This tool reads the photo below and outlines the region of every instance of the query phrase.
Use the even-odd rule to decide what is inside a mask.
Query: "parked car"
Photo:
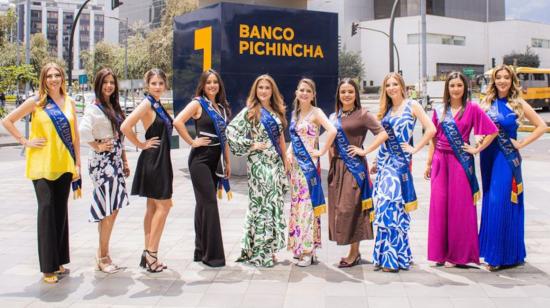
[[[74,99],[76,103],[76,107],[77,111],[82,112],[83,112],[86,106],[93,103],[95,99],[95,94],[92,92],[86,92],[82,93],[78,93],[74,95]]]

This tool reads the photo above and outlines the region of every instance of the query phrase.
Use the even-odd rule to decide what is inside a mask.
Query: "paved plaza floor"
[[[194,245],[193,217],[195,202],[187,167],[188,148],[173,150],[174,182],[174,206],[169,216],[160,247],[160,257],[170,268],[159,274],[146,273],[138,268],[143,242],[142,222],[145,209],[145,199],[132,196],[130,205],[120,211],[112,237],[111,256],[117,264],[126,267],[124,271],[110,275],[96,271],[94,265],[97,246],[97,225],[87,221],[92,184],[84,167],[84,192],[82,200],[70,200],[69,210],[71,257],[70,274],[55,285],[42,284],[38,263],[36,235],[36,198],[31,182],[24,177],[24,158],[20,156],[21,147],[0,147],[0,307],[136,307],[153,306],[170,307],[336,307],[341,308],[372,307],[463,307],[467,308],[514,307],[550,307],[550,151],[550,138],[546,137],[535,147],[524,150],[527,263],[519,267],[492,273],[477,267],[465,269],[433,267],[426,259],[429,183],[423,179],[426,151],[419,153],[413,162],[413,171],[420,207],[412,216],[410,239],[415,263],[410,270],[394,274],[373,271],[372,259],[373,241],[365,241],[360,245],[364,264],[348,269],[337,269],[337,263],[348,249],[328,241],[326,216],[322,217],[323,248],[318,251],[320,264],[302,269],[293,264],[291,253],[284,251],[279,254],[279,263],[273,268],[256,268],[234,262],[239,254],[243,223],[247,206],[246,177],[233,177],[234,199],[219,204],[227,266],[214,269],[192,261]],[[132,172],[139,153],[130,150],[129,158]],[[87,149],[83,149],[83,166],[87,163]],[[324,182],[328,166],[325,157],[323,175]],[[285,212],[288,217],[289,207],[288,201]]]

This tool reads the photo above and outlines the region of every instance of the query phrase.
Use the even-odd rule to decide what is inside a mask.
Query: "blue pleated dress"
[[[481,166],[483,197],[481,223],[479,238],[480,248],[480,256],[484,258],[485,262],[492,266],[509,266],[523,263],[526,256],[524,237],[524,202],[523,193],[518,196],[518,204],[512,203],[511,199],[512,183],[512,170],[500,149],[496,138],[481,154]],[[493,102],[498,110],[497,120],[511,138],[516,139],[518,126],[517,122],[517,116],[506,104],[506,99],[498,99]]]

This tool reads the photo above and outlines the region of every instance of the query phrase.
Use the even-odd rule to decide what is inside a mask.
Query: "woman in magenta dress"
[[[491,120],[479,106],[467,101],[468,85],[467,79],[459,72],[451,72],[446,79],[442,104],[435,109],[432,120],[438,130],[430,145],[425,174],[425,179],[431,179],[431,192],[429,216],[428,243],[428,260],[433,261],[440,266],[447,262],[448,266],[463,265],[470,263],[479,264],[479,255],[477,231],[477,214],[475,205],[480,195],[479,188],[475,173],[474,155],[483,150],[496,137],[497,129]],[[475,136],[487,136],[474,146],[469,145],[470,135],[473,129]]]

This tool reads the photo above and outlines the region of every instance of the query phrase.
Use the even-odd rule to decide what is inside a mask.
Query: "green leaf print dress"
[[[245,262],[257,266],[272,267],[274,263],[272,256],[277,252],[285,247],[285,232],[286,226],[283,214],[284,206],[284,196],[288,190],[288,181],[285,174],[283,162],[272,143],[266,131],[261,123],[251,123],[248,119],[248,109],[244,108],[229,124],[226,131],[228,142],[232,153],[238,156],[247,156],[248,191],[249,203],[244,226],[241,255],[236,262]],[[250,147],[257,142],[263,142],[270,145],[267,149],[260,151],[250,151]],[[282,134],[282,125],[277,115],[270,113],[277,122]]]

